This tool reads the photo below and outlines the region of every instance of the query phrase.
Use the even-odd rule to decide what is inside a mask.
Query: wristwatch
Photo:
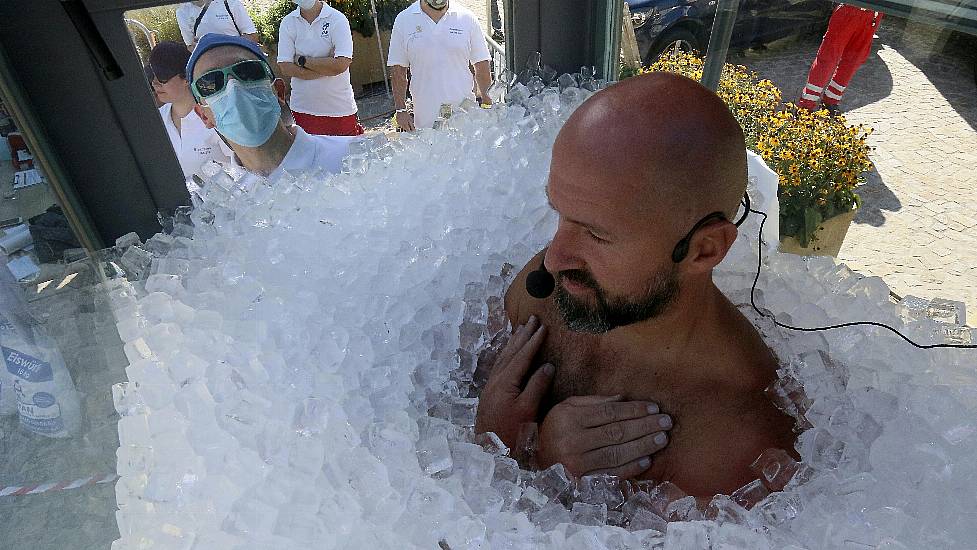
[[[306,62],[306,58],[303,54],[297,58],[296,63],[299,67],[304,68],[305,68]]]

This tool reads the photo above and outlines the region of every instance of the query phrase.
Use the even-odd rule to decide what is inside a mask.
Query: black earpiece
[[[545,267],[545,249],[544,256],[538,268],[527,275],[526,284],[527,291],[531,297],[538,299],[544,299],[550,296],[555,288],[555,280]]]
[[[716,219],[726,219],[725,215],[721,212],[717,211],[709,214],[697,222],[683,238],[678,242],[673,250],[671,257],[674,263],[679,263],[684,260],[688,253],[691,239],[695,232],[706,224]],[[743,202],[745,209],[743,216],[733,224],[738,227],[743,223],[751,210],[750,205],[749,193],[745,193]]]

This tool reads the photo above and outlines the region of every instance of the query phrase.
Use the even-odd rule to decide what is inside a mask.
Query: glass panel
[[[0,540],[4,548],[105,549],[119,536],[114,515],[118,416],[114,410],[111,387],[124,379],[125,356],[115,326],[115,319],[106,302],[104,261],[110,250],[92,258],[82,247],[40,165],[35,160],[21,122],[13,115],[19,112],[12,98],[0,97],[0,133],[4,142],[0,162],[0,287],[0,517]]]
[[[955,297],[973,308],[977,305],[968,277],[974,220],[964,190],[975,181],[971,170],[977,122],[973,91],[977,38],[961,30],[973,29],[974,10],[963,4],[938,3],[914,9],[912,18],[889,16],[861,8],[821,1],[779,2],[744,0],[739,5],[727,62],[754,72],[753,84],[743,79],[730,89],[733,73],[727,73],[727,91],[742,92],[737,109],[749,111],[754,140],[763,129],[755,126],[761,114],[756,108],[778,110],[790,103],[839,114],[838,124],[863,127],[873,168],[852,180],[861,202],[838,257],[864,273],[884,276],[897,296]],[[700,12],[676,16],[681,7],[665,3],[636,2],[632,18],[640,23],[635,31],[646,62],[653,62],[661,52],[705,52],[707,37],[693,29],[709,19]],[[798,234],[807,243],[800,212],[790,189],[781,187],[782,218],[782,234]],[[768,165],[787,174],[792,162],[777,158],[796,145],[777,140],[774,152],[766,139],[753,148],[767,148]],[[836,211],[822,208],[819,217],[830,218]],[[819,154],[846,154],[842,149],[821,150]],[[768,99],[776,94],[783,98],[780,103]],[[773,85],[756,85],[763,78]],[[655,68],[670,68],[667,61]]]

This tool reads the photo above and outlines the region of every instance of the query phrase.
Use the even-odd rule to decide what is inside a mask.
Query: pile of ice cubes
[[[917,350],[882,328],[865,326],[820,332],[786,332],[748,308],[757,259],[759,219],[750,218],[715,278],[731,299],[751,317],[784,366],[769,396],[798,419],[800,464],[783,452],[766,452],[756,462],[757,481],[705,505],[672,484],[636,483],[598,476],[571,481],[559,465],[538,473],[523,470],[494,437],[472,435],[478,386],[506,327],[500,299],[516,270],[546,244],[557,223],[543,193],[552,144],[567,116],[600,85],[585,71],[577,76],[532,75],[528,83],[506,88],[507,102],[486,110],[466,104],[442,130],[370,138],[352,151],[343,174],[264,181],[221,171],[195,195],[195,208],[178,214],[169,230],[145,242],[127,241],[118,266],[130,276],[106,283],[128,359],[127,382],[113,388],[119,414],[118,550],[398,548],[616,549],[635,548],[963,548],[977,539],[977,446],[975,354],[964,350]],[[896,304],[882,280],[859,275],[833,260],[764,253],[756,304],[783,322],[806,326],[865,319],[888,323],[919,342],[970,341],[973,331],[948,322],[946,305],[908,299]]]

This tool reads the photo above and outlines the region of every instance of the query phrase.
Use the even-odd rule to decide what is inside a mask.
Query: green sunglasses
[[[229,76],[232,76],[241,82],[254,82],[266,79],[272,82],[273,78],[271,70],[265,63],[259,60],[243,60],[226,67],[211,70],[194,79],[191,85],[191,91],[198,100],[212,96],[224,90],[229,80]]]

